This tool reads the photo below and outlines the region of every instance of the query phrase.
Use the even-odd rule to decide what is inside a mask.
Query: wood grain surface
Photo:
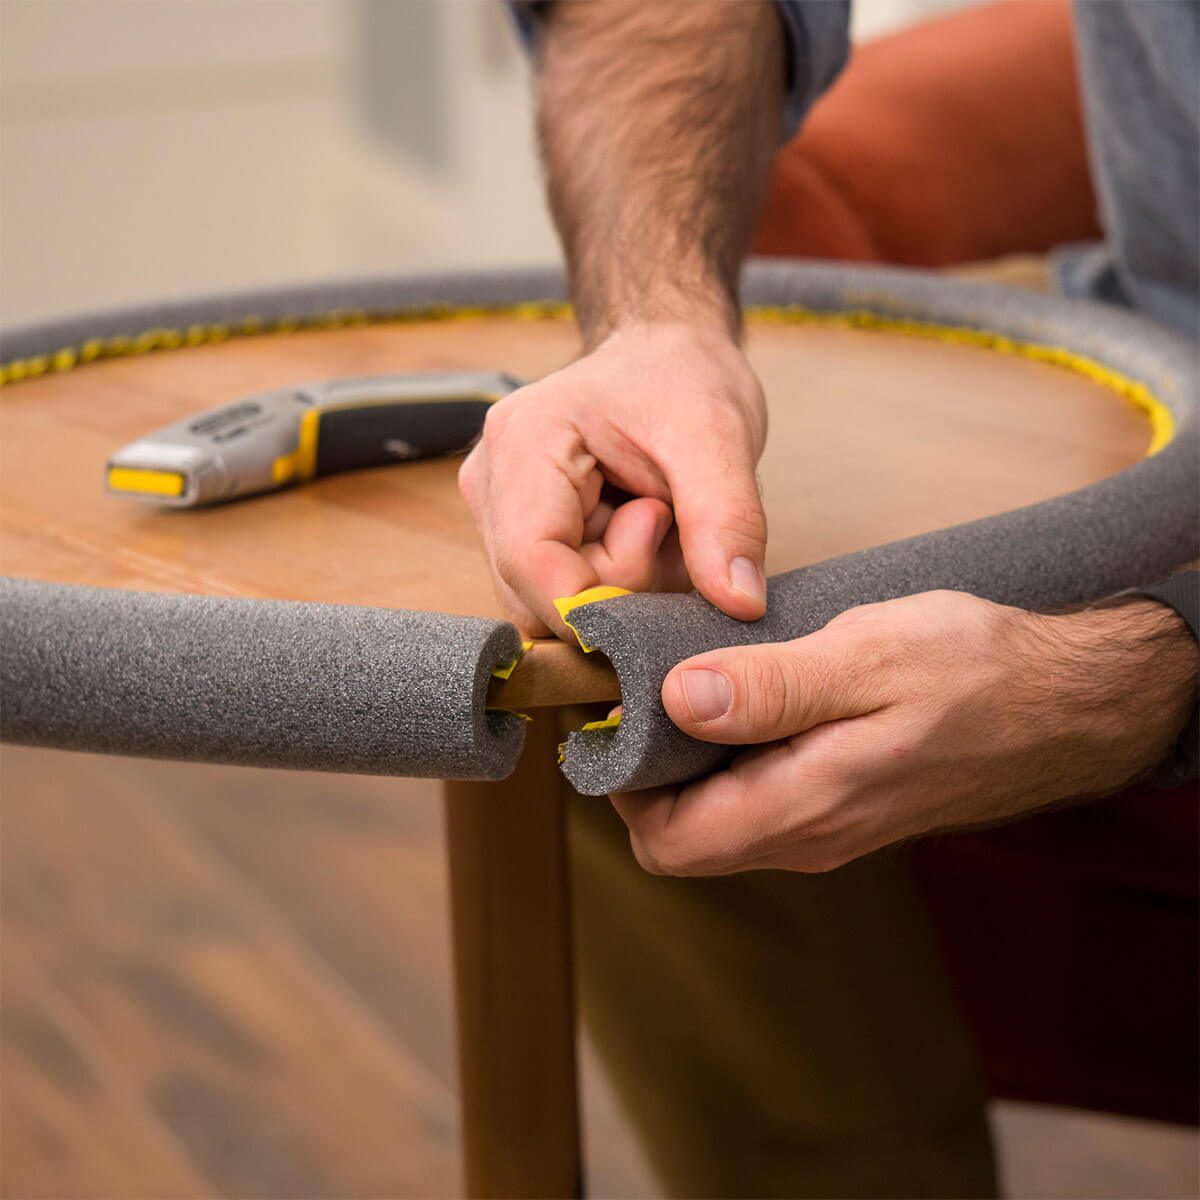
[[[395,1200],[464,1195],[454,1032],[448,883],[438,783],[133,760],[4,746],[0,753],[0,1196],[7,1200],[177,1200],[191,1198]],[[584,1053],[582,1099],[589,1139],[589,1177],[596,1195],[652,1195],[645,1166],[589,1051]]]
[[[165,1174],[190,1163],[206,1194],[252,1196],[357,1195],[454,1195],[457,1175],[457,1122],[453,1092],[405,1045],[392,1036],[241,876],[184,831],[161,790],[131,787],[114,771],[89,772],[87,756],[64,756],[58,776],[20,775],[29,752],[5,750],[4,839],[16,838],[21,852],[4,859],[3,901],[4,1025],[8,1023],[9,964],[46,998],[42,1011],[85,1049],[94,1045],[91,1071],[103,1080],[110,1064],[113,1090],[139,1119],[123,1122],[143,1133],[148,1157],[116,1165],[148,1194],[171,1195]],[[15,1198],[17,1180],[36,1181],[41,1195],[122,1195],[124,1191],[101,1192],[106,1177],[85,1157],[46,1150],[40,1167],[31,1162],[39,1141],[14,1140],[7,1116],[31,1112],[5,1095],[5,1178]],[[62,1084],[61,1120],[71,1119],[69,1100],[89,1110],[86,1083]],[[48,1054],[17,1033],[45,1077]],[[49,1168],[75,1175],[57,1181]]]
[[[449,859],[467,1194],[473,1197],[566,1200],[583,1194],[583,1166],[578,1114],[571,914],[565,803],[569,788],[555,766],[555,746],[564,735],[551,711],[540,715],[528,732],[525,752],[511,778],[488,786],[449,782],[444,786],[447,846]]]

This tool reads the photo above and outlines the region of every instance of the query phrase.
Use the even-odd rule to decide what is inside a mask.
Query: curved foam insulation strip
[[[686,738],[668,721],[659,701],[662,678],[681,659],[718,646],[802,636],[850,606],[938,587],[956,588],[1030,608],[1088,600],[1158,576],[1197,555],[1198,374],[1195,348],[1184,339],[1120,310],[911,272],[759,261],[743,277],[743,299],[767,319],[847,325],[957,341],[1088,373],[1147,411],[1153,436],[1150,457],[1100,483],[1037,505],[793,571],[770,580],[770,615],[753,625],[731,621],[694,594],[599,597],[567,610],[581,642],[606,654],[620,675],[622,720],[570,735],[563,768],[574,786],[589,794],[693,779],[721,765],[730,751]],[[494,778],[512,770],[524,725],[516,715],[486,710],[487,678],[518,656],[519,638],[511,626],[432,614],[123,593],[8,581],[1,592],[3,737],[42,744],[140,754],[379,773]],[[10,383],[109,357],[300,329],[404,320],[563,317],[565,286],[561,271],[469,272],[358,280],[166,302],[43,322],[3,332],[0,382]],[[166,610],[182,619],[155,623]]]

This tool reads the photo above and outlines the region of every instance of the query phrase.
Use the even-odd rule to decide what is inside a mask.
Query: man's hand
[[[503,400],[490,413],[482,441],[461,471],[462,489],[480,525],[500,599],[526,632],[567,634],[552,601],[600,582],[637,589],[687,587],[687,577],[710,601],[733,617],[753,620],[764,613],[762,574],[765,527],[753,472],[766,434],[761,389],[740,351],[737,277],[763,198],[784,112],[786,45],[779,11],[769,0],[695,0],[674,4],[621,0],[580,0],[539,8],[538,127],[550,205],[562,242],[585,353],[575,364]]]
[[[953,592],[933,592],[847,611],[815,634],[795,641],[715,651],[681,663],[663,682],[663,702],[674,723],[693,737],[726,744],[773,743],[743,752],[727,770],[690,786],[614,796],[641,864],[657,874],[719,874],[757,867],[821,872],[887,844],[937,829],[996,821],[1064,799],[1117,791],[1163,759],[1179,736],[1195,698],[1197,649],[1182,620],[1161,605],[1143,600],[1068,615],[1044,617]]]
[[[765,610],[764,558],[766,527],[754,472],[765,441],[766,417],[761,387],[726,329],[682,324],[625,327],[612,334],[590,354],[562,370],[503,399],[489,412],[482,438],[460,470],[460,488],[480,526],[498,594],[513,619],[531,634],[567,633],[551,602],[600,583],[634,590],[679,590],[693,585],[731,617],[758,619]]]

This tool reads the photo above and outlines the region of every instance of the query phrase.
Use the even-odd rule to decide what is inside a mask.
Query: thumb
[[[683,463],[667,472],[684,560],[691,580],[704,597],[728,615],[741,620],[758,620],[766,611],[765,559],[767,524],[749,449],[730,457],[728,447],[720,457],[705,455],[702,460]]]
[[[857,664],[851,640],[827,629],[792,642],[736,647],[706,653],[679,664],[667,675],[662,688],[662,702],[672,721],[684,732],[700,740],[728,744],[754,744],[784,739],[823,723],[865,714],[883,704],[878,683]]]

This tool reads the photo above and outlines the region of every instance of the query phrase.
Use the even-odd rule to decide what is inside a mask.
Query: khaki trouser
[[[716,1197],[969,1197],[994,1195],[996,1186],[981,1085],[967,1036],[954,1007],[928,926],[901,857],[883,854],[819,877],[769,871],[698,880],[651,877],[636,865],[624,826],[606,800],[576,797],[571,816],[576,932],[583,1016],[665,1189],[670,1195]]]

